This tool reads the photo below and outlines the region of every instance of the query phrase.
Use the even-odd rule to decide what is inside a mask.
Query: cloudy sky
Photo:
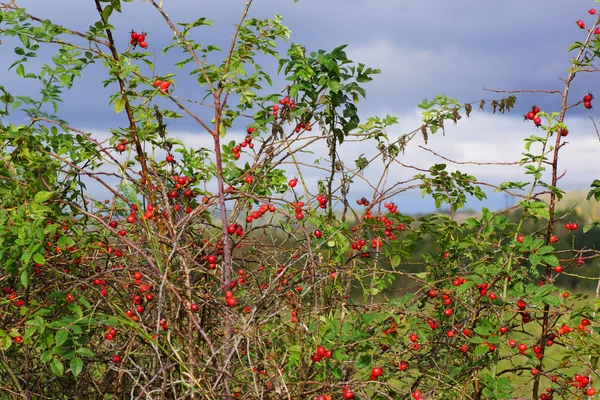
[[[496,94],[485,92],[482,87],[507,90],[524,89],[562,89],[572,53],[567,52],[568,45],[577,40],[584,40],[586,32],[579,29],[575,22],[582,18],[589,26],[595,20],[586,10],[599,5],[591,0],[554,1],[538,0],[497,2],[474,0],[421,0],[417,1],[383,0],[372,2],[360,0],[255,0],[250,17],[267,18],[279,13],[293,33],[290,42],[302,43],[308,50],[330,49],[348,43],[347,53],[351,59],[382,70],[382,74],[367,85],[368,97],[359,107],[361,117],[391,114],[399,117],[400,123],[390,134],[397,137],[418,127],[421,120],[416,104],[437,94],[445,94],[462,102],[498,98]],[[518,96],[516,111],[501,116],[481,112],[447,130],[446,136],[434,135],[427,147],[449,158],[461,161],[518,161],[523,150],[522,139],[536,132],[531,123],[522,122],[522,115],[535,103],[545,111],[556,111],[559,105],[560,96],[544,94],[524,94]],[[74,89],[65,95],[61,116],[75,126],[102,135],[112,127],[125,125],[123,115],[114,115],[107,98],[115,88],[103,88],[101,82],[106,76],[100,64],[87,69]],[[587,110],[580,106],[570,111],[566,121],[569,127],[568,145],[561,151],[560,168],[568,171],[561,185],[567,189],[588,188],[591,181],[600,177],[600,144],[588,116],[597,119],[597,110]],[[214,27],[200,29],[194,38],[203,44],[215,44],[226,47],[245,2],[241,0],[200,1],[194,0],[163,0],[164,9],[174,21],[189,22],[201,16],[214,20]],[[135,0],[124,5],[124,13],[113,20],[124,49],[130,29],[149,31],[150,50],[156,53],[156,75],[172,72],[173,59],[161,56],[161,49],[170,42],[171,33],[158,13],[147,1]],[[17,4],[32,14],[76,30],[84,31],[98,18],[92,0],[16,0]],[[0,47],[0,83],[14,94],[36,94],[36,84],[16,79],[13,71],[5,72],[15,58],[12,41],[6,39]],[[520,167],[511,167],[460,165],[458,169],[495,184],[508,180],[522,180]],[[208,145],[207,138],[190,119],[170,123],[171,133],[194,145]],[[417,140],[401,159],[404,163],[426,168],[441,160],[417,146],[425,144]],[[573,102],[589,91],[597,91],[597,78],[591,74],[580,74],[573,85],[570,98]],[[406,213],[433,210],[432,201],[422,200],[418,192],[397,199]],[[199,98],[198,90],[185,75],[178,77],[177,94],[186,97]],[[503,195],[492,195],[485,205],[492,208],[500,208],[506,203]],[[38,69],[51,53],[43,50],[37,60],[32,60],[29,68]],[[344,152],[349,161],[361,152],[360,146],[347,145]],[[413,172],[399,168],[393,172],[400,179],[412,176]],[[24,123],[22,115],[14,114],[10,122]],[[269,59],[266,70],[274,71],[275,63]],[[241,130],[233,130],[232,139],[241,134]],[[281,50],[290,45],[281,43]]]

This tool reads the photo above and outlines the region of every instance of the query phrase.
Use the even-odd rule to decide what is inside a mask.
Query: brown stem
[[[567,102],[571,83],[575,77],[576,71],[570,72],[565,82],[565,88],[562,94],[561,114],[558,120],[559,124],[564,122],[565,114],[568,107]],[[556,187],[559,178],[558,174],[558,165],[559,151],[561,147],[560,143],[562,136],[557,133],[556,138],[552,161],[552,186]],[[554,214],[556,203],[556,194],[553,190],[550,194],[549,215],[550,215],[545,238],[546,245],[550,244],[550,240],[555,218]],[[543,340],[548,334],[551,328],[549,315],[550,305],[545,304],[543,312],[542,332],[540,337],[542,344],[542,355],[544,355],[545,349],[545,340]],[[593,30],[590,30],[584,44],[581,48],[575,60],[579,60],[584,54],[588,44],[593,36]],[[540,382],[540,376],[543,374],[537,374],[534,379],[534,384],[532,396],[533,400],[538,398]],[[548,265],[546,268],[546,284],[550,283],[552,276],[552,267]],[[538,365],[539,370],[543,372],[544,358],[541,358]],[[596,20],[596,24],[600,21],[600,17]]]
[[[130,127],[132,136],[142,171],[142,176],[146,183],[151,202],[154,203],[154,196],[145,154],[140,141],[132,108],[126,93],[126,87],[125,83],[118,70],[115,74],[117,78],[124,103],[126,112]],[[112,33],[110,29],[105,30],[109,43],[109,47],[116,65],[120,60],[119,54],[118,54]],[[97,10],[103,23],[106,24],[107,22],[104,17],[102,7],[99,0],[94,0],[96,5]]]

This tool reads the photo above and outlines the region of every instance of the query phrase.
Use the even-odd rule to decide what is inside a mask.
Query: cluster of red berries
[[[167,81],[156,80],[153,82],[153,86],[159,88],[160,91],[164,93],[166,93],[168,90],[171,84],[171,82]]]
[[[566,223],[565,226],[566,229],[571,231],[579,229],[578,228],[578,224],[576,223]]]
[[[438,322],[432,319],[428,319],[428,321],[427,321],[429,325],[431,330],[436,330],[439,326]],[[416,334],[414,339],[413,339],[411,334],[410,340],[414,342],[416,342]],[[413,347],[412,349],[414,350],[418,350],[419,348],[418,343],[417,346]]]
[[[372,381],[376,380],[382,375],[383,371],[381,367],[377,366],[376,366],[372,369],[370,378]]]
[[[463,284],[467,281],[465,278],[461,277],[458,277],[454,279],[452,283],[455,287],[459,286]],[[487,288],[487,284],[484,285],[486,285],[485,287]],[[479,289],[479,284],[478,287]],[[480,290],[481,292],[481,289]]]
[[[296,106],[294,100],[290,99],[289,96],[285,96],[283,99],[279,100],[279,104],[285,107],[289,107],[290,109],[294,109]],[[272,113],[273,116],[277,118],[280,109],[279,105],[276,104],[271,107]]]
[[[370,202],[364,197],[360,198],[362,199],[357,200],[357,203],[358,205],[369,206]]]
[[[138,33],[132,30],[130,44],[134,46],[138,45],[142,48],[147,48],[147,44],[145,40],[146,36],[146,33]]]
[[[169,328],[167,322],[165,318],[161,318],[161,320],[159,322],[160,327],[164,330],[168,330]],[[155,341],[156,338],[156,335],[154,334],[153,333],[152,337]]]
[[[245,219],[247,223],[251,223],[254,220],[258,219],[264,215],[267,211],[271,212],[275,212],[275,206],[271,204],[263,203],[260,208],[256,211],[254,211],[247,215]]]
[[[2,292],[7,295],[8,300],[11,300],[16,307],[23,307],[25,304],[25,300],[21,299],[17,299],[18,296],[16,292],[13,288],[9,287],[5,287]]]
[[[304,218],[303,209],[304,205],[305,207],[305,203],[301,201],[297,202],[293,202],[291,206],[295,209],[296,217],[298,220],[302,220]]]
[[[397,324],[395,323],[391,323],[389,328],[384,331],[384,334],[387,335],[392,334],[390,333],[396,332],[397,328]]]
[[[488,295],[489,286],[487,283],[483,283],[478,285],[477,284],[478,291],[479,289],[480,296],[484,296],[487,294],[489,299],[491,300],[495,300],[498,298],[497,297],[496,293],[490,291]]]
[[[520,311],[519,314],[521,315],[522,321],[523,323],[527,323],[531,321],[531,317],[529,313],[524,311],[525,310],[527,306],[524,300],[518,300],[516,304]]]
[[[244,141],[243,141],[232,148],[232,152],[234,156],[235,159],[240,159],[241,155],[242,148],[248,147],[251,149],[255,148],[254,147],[254,143],[252,143],[253,138],[252,138],[251,134],[256,131],[256,129],[251,127],[247,129],[247,134]]]
[[[115,146],[117,152],[121,153],[126,150],[126,148],[128,141],[125,139],[123,139],[120,143]]]
[[[117,330],[107,325],[106,327],[105,325],[105,329],[107,332],[105,336],[105,338],[109,341],[113,341],[117,333]]]
[[[319,206],[321,209],[325,209],[327,204],[328,200],[327,196],[323,194],[319,194],[316,198],[319,204]]]
[[[350,387],[349,386],[345,386],[343,389],[343,398],[348,400],[349,399],[353,399],[354,397],[354,395]]]
[[[229,234],[235,234],[238,236],[242,236],[244,235],[244,231],[242,226],[236,223],[233,223],[229,225],[227,230]]]
[[[237,305],[237,301],[233,296],[232,292],[230,291],[226,291],[225,296],[226,300],[226,304],[230,307],[234,307]]]
[[[327,350],[324,346],[320,345],[321,346],[317,346],[315,354],[312,355],[311,358],[313,362],[317,363],[321,361],[321,359],[325,358],[329,359],[332,357],[332,353],[333,354],[331,350]]]
[[[310,122],[305,122],[307,123],[300,123],[296,126],[295,131],[297,133],[304,129],[308,131],[311,131],[312,129]]]
[[[590,333],[591,331],[587,328],[590,324],[591,323],[589,319],[585,318],[583,318],[577,328],[580,331],[584,333]]]
[[[574,328],[571,327],[565,324],[562,324],[560,328],[557,331],[558,335],[561,336],[562,336],[566,334],[574,332]]]
[[[586,109],[590,109],[592,108],[592,104],[591,102],[594,98],[594,96],[590,93],[585,94],[582,99],[583,101],[584,106]]]
[[[414,333],[409,336],[409,340],[411,341],[410,347],[412,351],[417,351],[420,349],[420,345],[418,342],[418,336]],[[433,330],[437,329],[438,325],[436,322],[430,319],[428,322],[430,326],[431,329]]]
[[[578,387],[576,388],[582,389],[592,383],[591,378],[586,376],[582,376],[581,374],[576,374],[570,382],[571,386]],[[586,391],[586,395],[591,396],[595,394],[595,390],[592,388],[588,388]]]
[[[398,209],[396,205],[392,202],[390,203],[384,203],[384,207],[388,209],[388,212],[393,214],[398,213]]]
[[[540,112],[540,108],[534,105],[531,110],[524,116],[526,120],[530,120],[533,121],[534,125],[537,127],[541,126],[542,122],[541,118],[536,115]]]

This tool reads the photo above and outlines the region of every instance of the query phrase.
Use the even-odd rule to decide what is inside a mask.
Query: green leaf
[[[558,258],[554,255],[547,255],[543,257],[544,262],[551,266],[557,266],[560,264]]]
[[[16,72],[19,77],[24,78],[25,73],[23,64],[19,64],[16,69]]]
[[[37,253],[33,255],[33,261],[38,264],[45,265],[46,261],[44,256],[42,254],[38,253]]]
[[[62,330],[58,330],[55,335],[55,342],[57,346],[61,346],[63,344],[68,340],[69,336],[69,331],[64,329],[60,329]]]
[[[59,377],[62,377],[64,372],[64,366],[61,361],[57,358],[55,356],[50,363],[50,367],[53,374]]]
[[[583,229],[583,233],[586,233],[592,229],[596,226],[600,224],[600,221],[595,221],[595,222],[588,224],[584,225]]]
[[[372,358],[370,354],[362,354],[364,355],[360,355],[356,362],[355,367],[357,369],[364,368],[370,366],[372,362]]]
[[[102,12],[102,16],[106,22],[112,13],[113,11],[113,9],[112,5],[107,5]]]
[[[533,267],[537,266],[542,260],[542,257],[538,255],[534,254],[530,254],[529,259],[530,262],[532,266]]]
[[[125,106],[125,101],[123,97],[118,97],[120,98],[115,99],[114,104],[114,109],[116,114],[118,114],[124,110]]]
[[[75,352],[80,355],[86,357],[94,357],[95,354],[90,350],[86,348],[80,348],[75,351]]]
[[[27,270],[23,270],[20,276],[20,280],[24,287],[27,288],[29,287],[30,279],[29,271]]]
[[[83,369],[83,360],[77,357],[75,357],[71,359],[70,363],[70,367],[71,371],[76,378],[79,374],[80,374]]]
[[[53,194],[53,192],[43,191],[39,191],[41,192],[37,192],[34,198],[34,201],[37,203],[43,203],[47,201]]]

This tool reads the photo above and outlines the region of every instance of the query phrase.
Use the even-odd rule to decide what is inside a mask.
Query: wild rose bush
[[[98,16],[83,33],[29,13],[14,0],[0,9],[0,39],[15,46],[9,79],[35,80],[40,86],[39,97],[24,96],[0,86],[4,106],[0,113],[0,254],[2,298],[0,305],[0,388],[6,398],[31,398],[364,399],[499,399],[520,396],[543,399],[594,396],[600,346],[595,330],[598,302],[556,287],[555,278],[568,274],[584,280],[577,268],[597,262],[598,252],[591,248],[556,249],[556,234],[588,232],[598,223],[556,211],[563,192],[558,186],[560,149],[568,144],[565,114],[576,107],[592,108],[593,95],[574,100],[568,96],[577,72],[593,71],[598,51],[598,19],[580,27],[559,111],[517,104],[515,95],[464,103],[443,95],[421,102],[423,124],[395,139],[389,132],[398,121],[394,116],[359,118],[357,103],[367,95],[364,87],[379,71],[348,59],[343,45],[330,51],[310,51],[297,43],[280,50],[290,34],[279,15],[263,20],[249,17],[251,1],[247,3],[227,49],[193,39],[198,30],[209,31],[211,20],[173,21],[167,16],[170,5],[148,1],[173,32],[173,42],[155,56],[172,70],[164,75],[154,75],[153,37],[140,30],[127,32],[110,25],[116,13],[128,13],[128,0],[93,1]],[[416,169],[412,179],[397,181],[394,171],[404,167],[401,156],[414,139],[449,140],[438,132],[484,107],[500,113],[516,110],[539,129],[523,141],[523,181],[490,185],[441,163]],[[86,131],[62,118],[61,94],[74,88],[91,64],[103,64],[106,73],[101,82],[113,92],[108,101],[125,124],[106,135]],[[480,215],[459,223],[454,217],[469,199],[484,199],[489,187],[518,199],[517,207],[497,212],[483,208]],[[451,211],[417,217],[404,214],[394,199],[408,190],[418,190]],[[207,148],[190,146],[168,130],[169,120],[190,118],[212,145]],[[178,96],[178,83],[185,73],[194,76],[202,93],[193,99]],[[28,64],[43,46],[57,51],[37,70]],[[276,86],[260,64],[275,63],[286,83]],[[350,161],[343,149],[358,142],[365,154]],[[589,199],[600,201],[600,182],[592,177]],[[434,250],[421,252],[423,244],[434,242]],[[27,123],[10,123],[21,115],[28,117]]]

